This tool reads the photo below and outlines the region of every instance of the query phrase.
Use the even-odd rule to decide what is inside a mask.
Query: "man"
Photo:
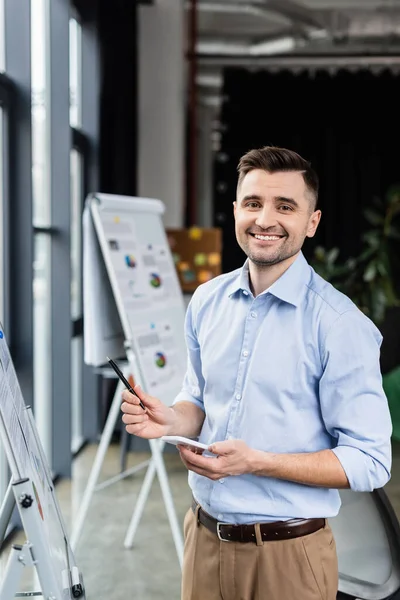
[[[181,445],[180,455],[187,468],[194,501],[184,523],[185,544],[182,589],[182,600],[335,600],[339,579],[335,543],[327,519],[336,515],[340,507],[339,488],[367,491],[384,486],[391,474],[391,420],[381,381],[379,352],[382,336],[370,320],[345,296],[316,274],[300,252],[305,238],[314,236],[322,214],[317,208],[318,177],[309,163],[293,151],[272,147],[251,151],[241,158],[234,214],[237,241],[248,257],[243,268],[217,277],[196,289],[186,314],[187,370],[182,390],[171,408],[135,387],[146,408],[145,413],[138,405],[139,400],[128,392],[123,392],[123,419],[128,432],[148,439],[168,435],[198,436],[216,456],[200,455]]]

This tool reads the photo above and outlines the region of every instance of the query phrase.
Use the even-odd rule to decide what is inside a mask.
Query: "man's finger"
[[[136,396],[127,390],[124,390],[122,393],[122,400],[127,403],[134,405],[139,405],[140,399]]]
[[[207,470],[192,464],[188,462],[186,462],[182,459],[187,469],[200,475],[208,478],[213,480],[217,480],[223,476],[219,473],[211,472]]]
[[[208,463],[204,464],[200,464],[196,461],[191,461],[193,460],[186,458],[182,458],[182,459],[188,469],[210,478],[218,478],[223,475],[221,475],[220,471],[210,467]]]
[[[140,400],[142,400],[145,405],[150,408],[156,407],[159,403],[160,405],[160,400],[144,392],[140,386],[141,385],[136,385],[133,389],[138,396]]]
[[[202,468],[212,471],[216,471],[220,465],[217,458],[207,457],[206,458],[203,454],[199,454],[188,449],[184,446],[178,444],[178,448],[181,454],[189,461],[193,464]]]
[[[143,415],[143,409],[138,405],[140,404],[133,404],[129,402],[123,402],[121,406],[121,411],[127,414],[136,415]]]
[[[122,421],[126,424],[135,424],[144,423],[148,421],[148,415],[143,413],[142,415],[138,415],[124,414],[122,417]]]
[[[146,424],[144,423],[141,423],[137,424],[127,424],[125,428],[128,433],[134,435],[138,435],[144,428],[145,430]]]

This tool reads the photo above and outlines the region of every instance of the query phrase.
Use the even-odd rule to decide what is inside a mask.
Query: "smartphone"
[[[175,445],[183,445],[188,447],[195,452],[200,454],[204,451],[211,455],[212,453],[208,451],[208,445],[201,443],[196,440],[188,438],[181,436],[163,436],[161,439],[166,442]]]

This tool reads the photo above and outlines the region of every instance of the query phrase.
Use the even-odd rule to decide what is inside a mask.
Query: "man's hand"
[[[180,445],[178,447],[182,461],[189,470],[195,472],[200,475],[216,480],[226,476],[239,475],[252,472],[252,457],[254,452],[243,440],[227,440],[229,441],[218,442],[213,444],[208,447],[209,451],[217,455],[215,458],[201,455],[194,452],[187,447]]]
[[[124,414],[121,420],[125,423],[127,432],[143,438],[150,439],[159,438],[169,433],[176,420],[176,414],[171,408],[166,406],[158,399],[147,394],[138,385],[133,388],[140,398],[133,395],[126,389],[122,394],[123,404],[122,402],[121,409]],[[139,398],[145,404],[145,412],[139,405]]]
[[[252,449],[242,440],[230,440],[216,443],[209,446],[207,450],[219,456],[213,458],[197,454],[182,445],[178,446],[183,463],[191,471],[214,480],[233,475],[239,475],[249,473],[263,477],[270,477],[300,483],[306,485],[339,489],[350,487],[346,474],[340,462],[334,452],[329,449],[309,453],[293,454],[278,454]]]

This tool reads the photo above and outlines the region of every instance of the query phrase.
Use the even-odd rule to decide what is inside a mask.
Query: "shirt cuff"
[[[371,457],[367,456],[364,452],[357,448],[349,446],[338,446],[331,451],[336,455],[342,466],[345,472],[350,485],[351,490],[359,492],[370,492],[377,488],[385,485],[377,481],[372,472]]]
[[[194,404],[200,408],[204,413],[205,411],[203,402],[194,396],[190,394],[186,391],[181,391],[175,398],[172,404],[173,405],[177,404],[179,402],[185,401],[190,402]]]

